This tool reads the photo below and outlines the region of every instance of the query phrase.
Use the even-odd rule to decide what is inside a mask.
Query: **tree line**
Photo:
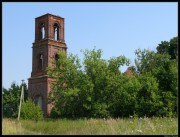
[[[108,60],[102,59],[102,50],[100,49],[86,50],[82,51],[84,56],[83,62],[81,64],[78,55],[69,54],[67,55],[63,52],[58,53],[59,57],[58,61],[54,61],[53,63],[56,67],[48,68],[48,74],[54,81],[51,88],[51,93],[49,96],[49,103],[54,103],[54,107],[51,117],[67,117],[71,118],[86,117],[102,118],[103,117],[129,117],[130,115],[145,116],[151,117],[152,116],[177,116],[177,95],[178,61],[177,40],[177,36],[168,41],[163,41],[156,47],[157,51],[152,51],[145,49],[137,49],[135,52],[136,57],[135,62],[135,66],[130,66],[133,75],[128,75],[120,71],[121,66],[130,64],[130,60],[125,57],[126,56],[113,57]]]
[[[120,117],[128,117],[131,115],[135,115],[140,117],[145,116],[151,117],[154,116],[163,116],[170,117],[177,116],[177,112],[178,70],[178,60],[177,41],[178,37],[174,37],[168,41],[163,41],[156,47],[157,51],[153,51],[146,49],[137,49],[135,52],[136,57],[134,66],[130,66],[130,60],[124,56],[112,57],[110,59],[106,60],[101,57],[103,53],[101,49],[86,50],[82,51],[84,56],[82,63],[77,55],[70,53],[66,55],[64,52],[58,52],[58,60],[53,61],[52,64],[56,67],[51,67],[47,68],[48,75],[53,79],[51,86],[51,91],[48,97],[48,102],[53,104],[54,106],[51,113],[51,118],[80,118],[84,117],[89,118],[91,117],[96,118],[104,118],[111,117],[115,118]],[[21,86],[19,86],[13,82],[10,89],[3,88],[3,117],[17,117],[18,108],[21,90]],[[120,67],[126,65],[130,67],[131,75],[121,72]],[[25,83],[25,100],[27,100],[27,87]]]

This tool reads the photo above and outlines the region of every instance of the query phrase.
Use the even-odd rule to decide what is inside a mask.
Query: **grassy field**
[[[178,133],[178,118],[129,118],[127,119],[89,119],[85,120],[81,119],[75,120],[62,119],[56,120],[44,120],[36,122],[37,121],[23,120],[17,121],[17,119],[3,119],[2,124],[2,134],[5,135],[9,134],[12,135],[17,135],[19,134],[24,135],[26,134],[31,135],[35,134],[44,135],[52,134],[50,135],[177,135]]]

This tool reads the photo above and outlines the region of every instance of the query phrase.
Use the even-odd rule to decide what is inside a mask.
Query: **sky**
[[[83,61],[83,53],[79,51],[87,49],[91,50],[94,48],[103,50],[102,58],[107,60],[111,57],[116,57],[123,55],[130,59],[130,65],[135,65],[134,60],[136,57],[134,52],[138,49],[143,49],[156,50],[156,48],[161,41],[168,41],[172,38],[178,36],[178,2],[102,2],[37,2],[3,2],[2,5],[2,86],[7,89],[10,88],[12,81],[19,85],[23,82],[20,80],[24,79],[26,84],[28,84],[28,78],[30,78],[32,69],[32,44],[35,39],[35,18],[48,13],[60,16],[65,18],[65,41],[68,47],[67,52],[78,56]],[[127,65],[120,68],[123,73],[127,69]]]

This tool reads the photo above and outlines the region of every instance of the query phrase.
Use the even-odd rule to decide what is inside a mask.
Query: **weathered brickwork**
[[[50,64],[51,61],[55,59],[55,55],[57,54],[58,50],[62,50],[66,52],[67,51],[67,47],[64,38],[64,18],[50,14],[45,14],[45,15],[35,18],[35,42],[33,43],[32,50],[33,54],[32,55],[32,69],[31,76],[28,80],[28,96],[36,103],[40,105],[44,113],[44,116],[49,116],[50,112],[52,108],[52,105],[47,103],[47,98],[50,91],[50,86],[51,80],[47,75],[46,69]]]
[[[134,75],[134,71],[133,71],[132,67],[128,67],[126,71],[125,72],[126,75],[129,76],[133,76]]]

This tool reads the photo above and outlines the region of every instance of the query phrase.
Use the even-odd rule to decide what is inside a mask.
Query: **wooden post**
[[[20,105],[18,115],[18,121],[20,117],[21,106],[22,102],[22,99],[24,102],[24,89],[23,84],[24,80],[22,80],[22,87],[20,100]]]

